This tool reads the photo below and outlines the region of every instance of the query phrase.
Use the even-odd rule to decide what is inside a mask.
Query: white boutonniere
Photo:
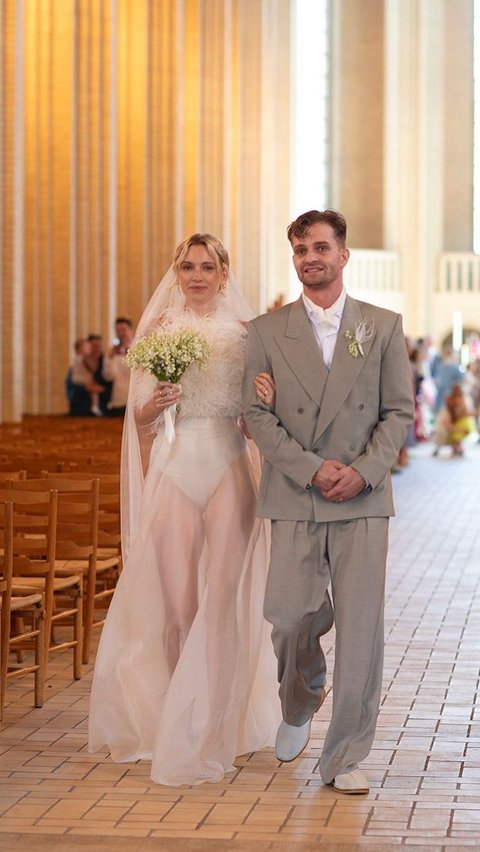
[[[375,326],[373,320],[364,319],[356,325],[354,332],[347,330],[344,335],[348,342],[348,351],[353,357],[357,358],[359,354],[365,358],[363,344],[373,337]]]

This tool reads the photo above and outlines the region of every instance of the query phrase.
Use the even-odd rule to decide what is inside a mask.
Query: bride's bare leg
[[[243,679],[237,670],[239,663],[248,666],[248,636],[239,636],[238,611],[239,584],[242,574],[255,520],[255,492],[245,458],[241,455],[229,468],[209,502],[205,515],[205,532],[209,550],[207,585],[208,589],[207,606],[207,655],[208,675],[211,686],[211,717],[219,717],[232,697],[232,688],[241,684]],[[240,610],[248,613],[248,600]],[[243,590],[245,594],[250,594],[248,581]]]
[[[165,489],[162,502],[158,506],[157,513],[158,525],[153,534],[161,575],[160,579],[164,596],[166,620],[165,631],[166,653],[170,669],[173,673],[181,650],[198,608],[198,565],[203,544],[204,531],[201,511],[172,480]]]

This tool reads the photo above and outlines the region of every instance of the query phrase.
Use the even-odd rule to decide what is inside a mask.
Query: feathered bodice
[[[200,317],[189,311],[179,314],[174,314],[167,311],[155,326],[155,330],[186,327],[195,329],[208,341],[209,355],[205,365],[192,364],[188,367],[180,380],[182,395],[176,418],[236,417],[242,412],[241,386],[244,366],[246,335],[246,330],[240,322],[222,320],[212,316]],[[151,400],[156,381],[152,375],[135,370],[134,381],[134,403],[136,408],[141,408]]]

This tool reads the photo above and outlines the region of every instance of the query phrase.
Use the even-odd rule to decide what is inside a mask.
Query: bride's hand
[[[273,409],[275,405],[276,389],[273,378],[269,373],[261,372],[255,377],[255,386],[258,399],[263,403]]]
[[[181,385],[162,381],[159,381],[155,389],[153,398],[158,410],[163,411],[170,406],[179,402],[182,394],[182,390]]]

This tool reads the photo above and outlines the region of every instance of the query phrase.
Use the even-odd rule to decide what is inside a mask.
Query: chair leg
[[[82,584],[78,588],[73,590],[74,596],[74,606],[76,610],[74,617],[74,639],[76,643],[74,646],[74,679],[80,679],[82,676],[82,664],[83,642],[83,599]]]
[[[54,608],[53,591],[45,589],[44,600],[45,623],[44,634],[45,660],[45,666],[48,666],[49,651],[52,640],[52,619]]]
[[[44,615],[43,607],[34,609],[32,620],[32,628],[38,631],[35,641],[35,663],[38,667],[35,673],[34,682],[34,703],[35,707],[39,708],[43,706],[44,700],[45,672],[46,668],[45,653],[45,615]]]
[[[90,652],[90,647],[92,638],[94,613],[95,595],[95,572],[89,572],[86,581],[86,590],[84,610],[84,622],[83,649],[82,660],[85,665],[89,662]]]
[[[5,700],[9,653],[10,621],[6,616],[6,609],[1,614],[0,645],[0,723],[3,719],[3,715]]]
[[[55,616],[56,608],[56,601],[54,596],[53,602],[52,617],[52,621],[50,631],[49,646],[51,647],[57,644],[57,627],[53,619],[54,614]]]
[[[15,632],[18,634],[25,632],[25,625],[23,616],[15,615]],[[24,662],[24,654],[22,649],[18,648],[15,651],[17,664],[20,664]]]

